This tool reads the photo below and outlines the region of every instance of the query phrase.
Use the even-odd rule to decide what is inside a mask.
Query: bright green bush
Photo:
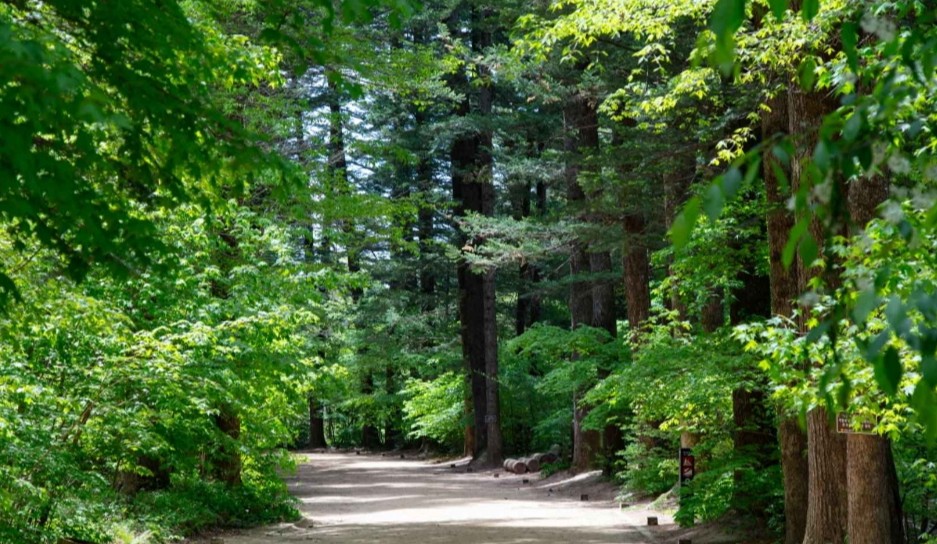
[[[412,379],[408,381],[403,393],[405,399],[403,404],[404,420],[410,429],[409,435],[413,438],[427,438],[452,451],[457,451],[461,448],[465,420],[464,415],[465,381],[461,375],[448,371],[433,380],[425,380]]]

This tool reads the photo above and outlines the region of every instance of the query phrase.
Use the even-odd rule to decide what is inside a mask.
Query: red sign
[[[695,458],[692,454],[692,450],[689,448],[681,448],[679,457],[680,473],[680,483],[682,484],[687,482],[695,476]]]

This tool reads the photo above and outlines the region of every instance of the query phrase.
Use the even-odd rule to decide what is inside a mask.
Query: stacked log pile
[[[518,458],[508,458],[503,463],[503,470],[517,474],[525,474],[529,472],[539,472],[543,465],[559,461],[559,446],[553,446],[550,450],[544,453],[536,453],[526,457]]]

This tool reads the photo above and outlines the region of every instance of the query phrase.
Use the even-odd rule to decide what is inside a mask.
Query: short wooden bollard
[[[583,501],[589,501],[589,495],[587,494],[581,494],[580,496],[580,500]]]
[[[650,515],[647,519],[647,525],[650,526],[658,526],[658,518],[656,517],[650,517]]]
[[[450,468],[456,468],[456,464],[450,464]]]
[[[522,478],[522,483],[525,484],[529,484],[530,482],[530,480],[526,478],[524,478],[523,480]]]

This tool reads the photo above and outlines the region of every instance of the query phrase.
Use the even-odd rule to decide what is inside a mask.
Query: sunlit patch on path
[[[303,519],[297,522],[256,529],[237,535],[223,537],[225,544],[272,544],[276,542],[465,544],[470,543],[521,544],[527,543],[640,544],[655,542],[640,513],[621,509],[611,500],[582,501],[580,495],[563,491],[578,481],[542,483],[533,476],[500,475],[494,479],[494,471],[465,472],[461,464],[457,468],[423,461],[329,453],[325,454],[306,454],[307,460],[289,482],[290,488],[298,500]]]

